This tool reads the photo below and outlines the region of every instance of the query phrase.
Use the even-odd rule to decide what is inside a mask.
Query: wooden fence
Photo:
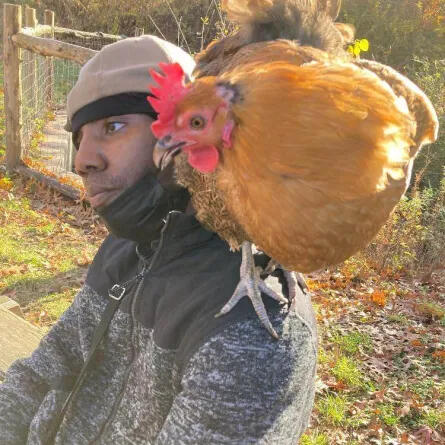
[[[38,179],[57,189],[63,193],[76,199],[80,197],[80,191],[66,182],[61,181],[54,175],[48,175],[32,166],[26,164],[22,156],[24,145],[23,130],[24,126],[23,117],[24,112],[22,64],[24,60],[22,53],[29,52],[37,59],[35,55],[43,56],[43,68],[34,61],[27,65],[27,80],[33,82],[34,91],[37,91],[39,80],[37,70],[43,69],[48,86],[45,90],[45,96],[43,102],[44,108],[50,110],[53,103],[55,81],[54,76],[54,62],[61,59],[71,61],[81,66],[97,52],[90,43],[95,42],[97,49],[106,44],[112,43],[125,37],[98,33],[90,33],[55,26],[55,19],[54,12],[45,9],[44,16],[44,24],[39,24],[36,18],[36,10],[31,8],[23,8],[19,5],[9,4],[3,4],[3,52],[4,88],[6,127],[5,137],[6,147],[6,168],[9,173],[15,172]],[[83,46],[66,42],[79,40],[83,42]],[[70,151],[68,134],[66,138],[67,146],[63,149]],[[65,170],[71,170],[71,160]]]

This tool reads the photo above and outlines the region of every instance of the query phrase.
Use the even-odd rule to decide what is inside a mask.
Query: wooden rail
[[[11,37],[11,39],[15,44],[21,48],[26,49],[43,56],[56,57],[74,61],[82,65],[92,57],[97,51],[76,45],[54,40],[47,39],[30,35],[24,33],[18,32]]]
[[[47,176],[37,171],[23,165],[21,165],[17,167],[16,166],[15,171],[23,176],[30,178],[35,179],[49,187],[75,200],[80,200],[82,197],[82,193],[77,189],[67,184],[60,183],[57,179]]]
[[[106,34],[107,33],[97,32],[93,33],[55,26],[54,29],[55,34],[64,37],[62,38],[70,37],[74,38],[93,39],[99,39],[108,43],[112,43],[126,38],[126,36]]]

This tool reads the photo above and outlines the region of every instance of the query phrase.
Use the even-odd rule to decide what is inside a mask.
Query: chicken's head
[[[231,117],[230,106],[234,93],[223,85],[218,83],[215,77],[202,78],[191,84],[185,84],[185,75],[179,64],[159,64],[165,76],[153,70],[151,72],[152,77],[158,83],[159,87],[150,87],[151,95],[147,99],[158,114],[158,118],[152,125],[152,131],[158,141],[155,147],[154,156],[155,164],[162,169],[182,150],[188,155],[188,161],[190,165],[202,173],[209,173],[214,171],[219,163],[221,150],[231,147],[231,134],[235,123]]]

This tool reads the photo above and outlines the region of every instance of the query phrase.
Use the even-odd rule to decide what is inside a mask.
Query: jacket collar
[[[161,230],[159,238],[153,240],[148,243],[142,243],[137,246],[136,251],[139,257],[144,261],[148,261],[156,251],[160,251],[154,267],[158,267],[195,248],[209,242],[213,239],[220,243],[224,243],[216,234],[205,229],[196,219],[194,215],[189,215],[175,210],[169,212],[163,221],[163,226]]]

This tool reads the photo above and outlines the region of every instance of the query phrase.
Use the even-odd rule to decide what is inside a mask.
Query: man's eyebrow
[[[111,116],[104,118],[104,122],[109,122],[111,120],[127,120],[131,118],[130,115],[117,115],[115,116]]]

